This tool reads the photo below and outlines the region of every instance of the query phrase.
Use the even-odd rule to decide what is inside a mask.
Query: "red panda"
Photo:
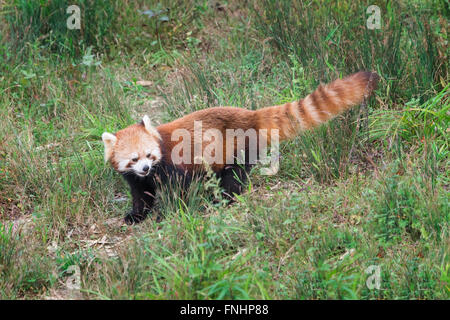
[[[302,131],[314,128],[353,106],[361,103],[376,87],[379,75],[369,72],[358,72],[343,79],[339,79],[324,86],[320,86],[313,92],[300,101],[254,110],[230,107],[215,107],[194,112],[171,122],[153,127],[148,116],[144,116],[140,123],[134,124],[113,134],[105,132],[102,136],[105,152],[105,161],[110,163],[115,170],[123,175],[130,187],[133,200],[132,210],[124,217],[127,224],[138,223],[144,219],[154,202],[157,188],[161,183],[168,183],[173,176],[183,177],[187,188],[194,173],[204,170],[204,162],[219,176],[225,195],[232,199],[233,195],[241,193],[247,172],[253,163],[249,163],[249,136],[245,133],[253,129],[257,134],[257,140],[266,139],[269,146],[274,129],[280,141],[293,138]],[[202,151],[208,149],[212,150],[210,160],[197,161],[195,149]],[[242,150],[246,154],[243,165],[236,163],[236,158]],[[244,146],[236,141],[246,134]],[[207,139],[201,137],[198,144],[197,136],[206,134]],[[233,136],[227,135],[230,130],[238,133]],[[214,139],[207,135],[212,130]],[[184,137],[188,140],[182,144]],[[231,147],[232,153],[226,148]]]

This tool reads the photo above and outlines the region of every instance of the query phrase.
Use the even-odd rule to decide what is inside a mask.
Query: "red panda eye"
[[[133,158],[132,160],[133,162],[137,162],[138,160],[137,156],[136,158]]]
[[[145,156],[148,158],[152,157],[151,156],[151,153],[150,153]]]

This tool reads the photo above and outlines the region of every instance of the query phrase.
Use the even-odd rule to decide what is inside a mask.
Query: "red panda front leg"
[[[156,191],[156,187],[152,177],[144,178],[144,179],[134,176],[125,177],[125,178],[129,184],[132,197],[132,209],[128,212],[124,218],[126,224],[130,225],[135,223],[139,223],[143,221],[146,217],[148,213],[153,205],[155,198]]]
[[[236,164],[232,165],[227,165],[221,172],[220,176],[221,180],[220,181],[220,186],[224,189],[223,196],[232,202],[234,198],[234,194],[240,195],[244,189],[245,184],[247,179],[247,174],[250,169],[250,165],[241,165]]]

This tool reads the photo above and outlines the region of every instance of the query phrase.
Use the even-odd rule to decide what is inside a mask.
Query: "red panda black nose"
[[[146,165],[141,169],[145,172],[147,172],[149,170],[149,166],[147,165]]]

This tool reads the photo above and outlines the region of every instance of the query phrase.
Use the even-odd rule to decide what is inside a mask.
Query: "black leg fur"
[[[234,201],[234,194],[240,195],[244,188],[247,178],[247,174],[250,169],[250,165],[240,165],[234,164],[236,165],[230,165],[225,167],[221,172],[221,179],[220,186],[224,189],[223,196],[230,201]]]
[[[178,182],[183,186],[182,190],[186,190],[189,186],[193,178],[189,173],[180,170],[173,166],[162,164],[154,169],[156,169],[154,173],[148,176],[143,178],[131,173],[124,174],[123,176],[130,186],[131,193],[133,200],[133,207],[126,215],[124,219],[127,224],[139,223],[143,221],[151,210],[155,200],[157,186],[161,184],[174,183]],[[220,186],[224,189],[223,196],[232,202],[234,199],[234,194],[241,194],[244,188],[247,178],[247,174],[252,166],[248,164],[242,165],[235,164],[226,166],[218,175],[221,179]]]
[[[174,167],[163,162],[156,166],[153,172],[146,177],[139,177],[132,173],[126,173],[123,176],[130,186],[131,193],[133,200],[133,205],[132,210],[127,213],[124,219],[127,224],[141,223],[150,211],[155,201],[156,192],[158,185],[164,185],[174,183],[181,183],[182,187],[182,190],[186,190],[191,182],[192,178],[191,175]]]
[[[130,225],[136,223],[142,222],[146,217],[148,213],[153,205],[155,198],[156,186],[152,177],[141,178],[134,175],[125,175],[124,177],[129,184],[131,192],[133,204],[132,210],[127,213],[124,219],[126,223]]]

